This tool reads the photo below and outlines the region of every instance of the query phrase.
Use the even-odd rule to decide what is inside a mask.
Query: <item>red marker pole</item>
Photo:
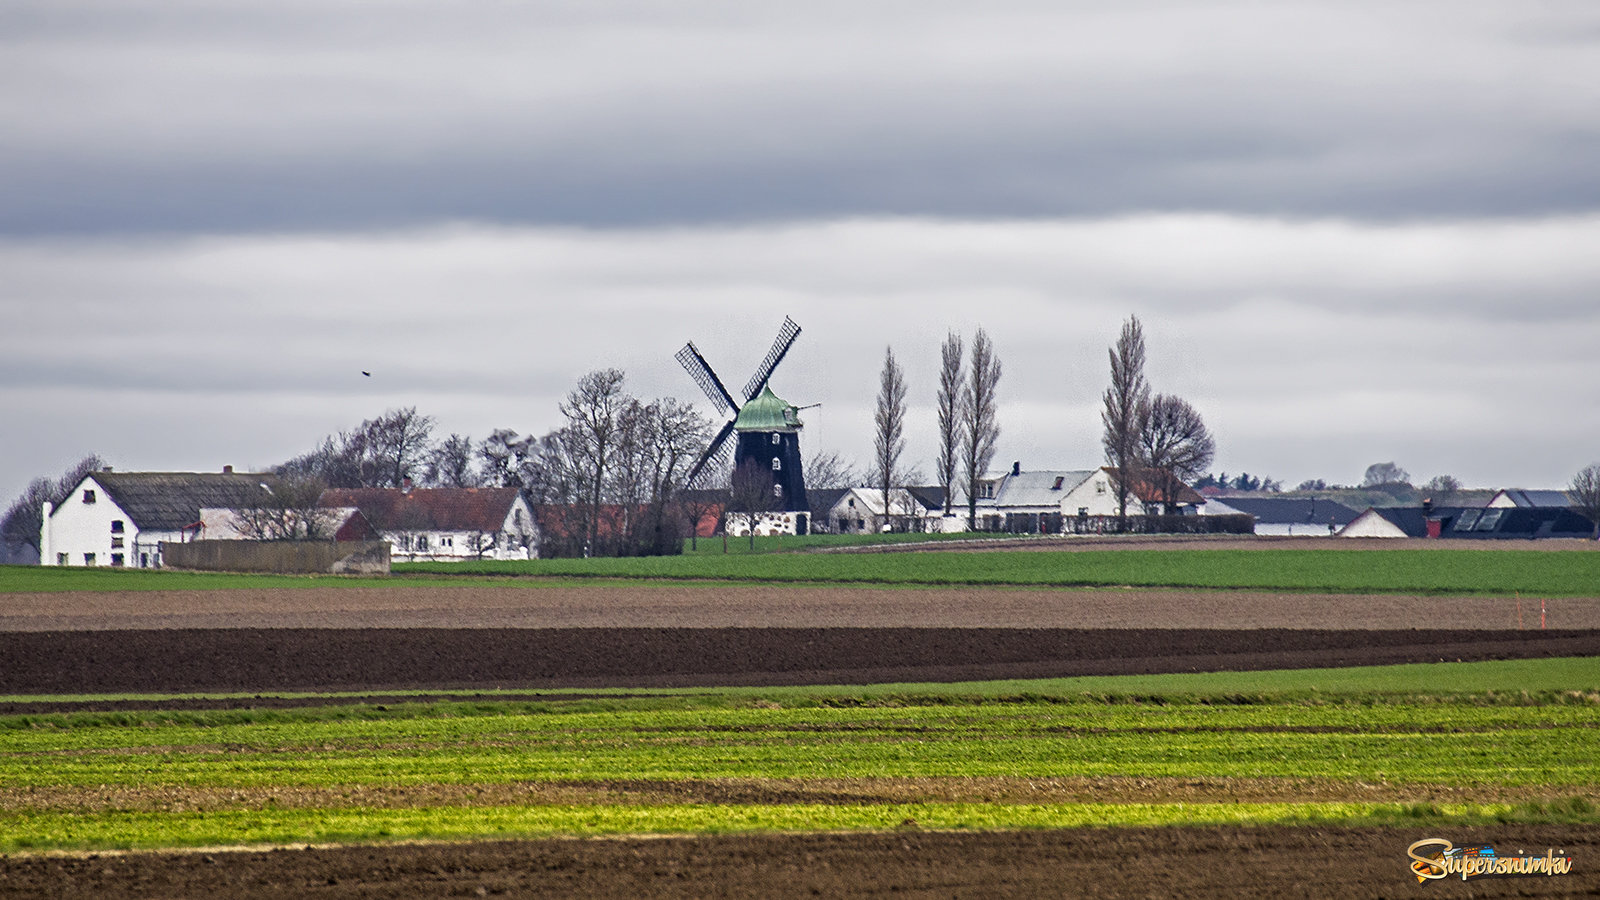
[[[1546,612],[1545,599],[1541,597],[1541,630],[1545,629],[1546,625]]]

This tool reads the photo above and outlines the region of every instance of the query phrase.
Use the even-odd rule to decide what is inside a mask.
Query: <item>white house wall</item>
[[[159,566],[158,540],[175,540],[178,536],[167,533],[141,533],[132,519],[91,475],[85,478],[61,504],[51,509],[44,518],[41,530],[41,549],[47,548],[49,555],[41,554],[40,565],[150,567]],[[85,502],[86,492],[93,492],[94,502]],[[120,523],[121,531],[115,531],[116,523]]]

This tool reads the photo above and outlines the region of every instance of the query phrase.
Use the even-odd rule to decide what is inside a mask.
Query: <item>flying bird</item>
[[[371,373],[368,371],[363,370],[361,373],[362,375],[367,377],[371,377]]]

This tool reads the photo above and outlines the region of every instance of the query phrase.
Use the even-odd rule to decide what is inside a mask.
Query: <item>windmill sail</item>
[[[745,387],[744,398],[746,402],[756,397],[765,386],[772,373],[794,343],[802,329],[787,315],[769,352]]]
[[[709,463],[715,462],[717,471],[726,468],[726,458],[725,447],[727,440],[734,430],[735,420],[729,420],[701,455],[684,479],[686,485],[694,485]]]
[[[719,405],[725,404],[731,413],[737,414],[739,408],[727,390],[692,342],[688,342],[676,355],[676,358],[714,404]]]

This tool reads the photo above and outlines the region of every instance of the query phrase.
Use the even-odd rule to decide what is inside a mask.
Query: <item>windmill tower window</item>
[[[776,457],[772,461],[772,469],[775,471],[781,471],[781,459]]]
[[[771,443],[774,445],[778,445],[780,442],[780,434],[774,432],[771,436]]]

